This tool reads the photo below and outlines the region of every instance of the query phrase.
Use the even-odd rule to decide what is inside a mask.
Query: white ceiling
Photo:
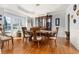
[[[67,4],[39,4],[39,6],[36,5],[38,4],[10,4],[12,5],[8,4],[3,4],[5,5],[0,5],[2,7],[6,9],[8,9],[21,13],[25,15],[30,15],[28,16],[34,17],[44,15],[48,14],[46,13],[57,11],[66,10],[69,5]]]

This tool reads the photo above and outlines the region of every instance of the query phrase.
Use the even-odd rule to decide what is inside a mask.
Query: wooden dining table
[[[50,34],[53,34],[55,32],[48,30],[38,30],[40,31],[35,31],[35,33],[45,36],[49,38]],[[31,35],[33,34],[33,31],[31,30],[27,30],[25,31]]]
[[[53,33],[53,31],[47,30],[41,30],[38,32],[45,33]]]
[[[36,31],[36,33],[50,33],[48,34],[53,33],[53,31],[47,30],[38,30],[40,31]],[[26,30],[27,33],[32,33],[34,31],[30,30]]]

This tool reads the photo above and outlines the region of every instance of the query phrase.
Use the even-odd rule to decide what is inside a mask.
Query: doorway
[[[68,27],[68,32],[67,37],[68,35],[68,40],[70,40],[70,14],[68,14],[68,22],[67,20],[68,24],[67,23]]]
[[[68,32],[70,32],[70,14],[68,14]]]

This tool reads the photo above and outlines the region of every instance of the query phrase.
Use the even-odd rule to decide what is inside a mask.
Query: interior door
[[[70,39],[70,14],[68,14],[68,39]]]
[[[68,14],[68,32],[70,32],[70,14]]]

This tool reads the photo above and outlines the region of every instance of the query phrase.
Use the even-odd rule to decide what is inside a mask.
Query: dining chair
[[[9,44],[10,39],[12,41],[12,45],[14,45],[13,38],[12,36],[6,35],[2,33],[0,33],[0,37],[1,49],[3,48],[4,44],[4,42],[8,42],[8,46]]]
[[[41,41],[42,41],[42,37],[40,31],[39,34],[38,36],[38,31],[39,31],[41,30],[39,29],[35,28],[37,29],[33,28],[32,31],[32,40],[33,42],[37,42],[38,48]]]
[[[56,42],[58,33],[59,27],[56,27],[56,30],[55,28],[52,34],[51,32],[51,37],[50,35],[49,39],[53,39],[55,43],[56,48],[57,46]]]
[[[24,41],[24,39],[30,39],[30,35],[31,36],[27,31],[27,28],[26,27],[22,27],[23,39],[23,43]]]

